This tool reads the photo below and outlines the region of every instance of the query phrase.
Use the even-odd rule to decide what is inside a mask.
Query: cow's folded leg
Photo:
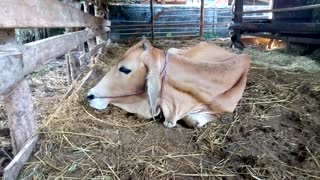
[[[172,128],[176,126],[176,121],[168,120],[166,119],[163,124],[164,124],[164,126],[168,128]]]

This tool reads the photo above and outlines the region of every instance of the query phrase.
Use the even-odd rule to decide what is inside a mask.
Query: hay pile
[[[270,67],[274,69],[282,69],[286,70],[295,71],[303,70],[311,72],[315,72],[319,71],[320,67],[320,61],[315,61],[319,59],[318,57],[320,54],[318,51],[315,52],[309,56],[301,56],[294,52],[290,52],[286,53],[285,50],[279,49],[280,50],[264,51],[258,51],[257,49],[249,47],[245,49],[245,52],[251,55],[252,55],[254,62],[258,64]]]
[[[243,98],[234,113],[224,115],[220,121],[208,125],[201,129],[188,129],[182,126],[172,129],[166,129],[162,124],[162,120],[152,121],[139,118],[116,107],[111,107],[105,111],[95,111],[87,105],[84,99],[86,92],[95,82],[74,93],[65,100],[55,106],[55,112],[49,116],[40,131],[41,139],[34,157],[25,167],[21,174],[21,178],[48,179],[63,179],[67,178],[78,179],[303,179],[320,178],[320,89],[320,81],[319,74],[315,74],[269,69],[263,66],[253,65],[249,74],[247,87]],[[100,66],[106,69],[110,69],[110,64],[114,64],[130,45],[120,45],[109,48],[107,55],[100,55],[101,62]],[[172,41],[173,45],[168,41],[154,44],[165,49],[160,43],[167,44],[172,47],[190,46],[198,41]]]

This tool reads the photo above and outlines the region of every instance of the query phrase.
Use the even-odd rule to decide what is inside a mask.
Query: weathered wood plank
[[[22,168],[24,164],[29,158],[38,140],[38,135],[37,135],[35,136],[34,136],[29,140],[27,142],[24,146],[14,158],[10,163],[10,164],[5,167],[3,176],[5,180],[16,180],[19,175],[20,171]]]
[[[1,51],[0,52],[0,79],[2,80],[0,84],[0,95],[9,92],[16,83],[24,78],[24,76],[28,74],[47,63],[51,60],[68,52],[76,48],[79,44],[84,42],[93,37],[102,33],[101,31],[94,31],[91,29],[86,29],[86,30],[60,35],[26,44],[17,49],[8,47],[6,51],[4,47],[0,47]]]
[[[56,0],[0,0],[0,7],[4,7],[4,10],[0,11],[0,27],[5,28],[30,28],[53,27],[83,27],[106,26],[110,26],[111,23],[103,18],[95,17],[87,13],[85,13],[69,5],[64,4]]]
[[[4,99],[4,106],[8,115],[9,120],[8,125],[10,130],[12,145],[13,143],[13,150],[14,154],[17,154],[23,146],[35,131],[37,127],[37,123],[35,119],[35,115],[31,92],[27,80],[22,80]]]

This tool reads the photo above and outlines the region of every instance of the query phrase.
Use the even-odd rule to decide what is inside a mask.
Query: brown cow
[[[186,50],[174,49],[169,49],[167,53],[152,46],[149,41],[145,38],[127,51],[120,62],[109,71],[97,85],[88,92],[87,99],[92,107],[98,109],[106,109],[109,103],[115,105],[129,112],[137,114],[146,118],[152,118],[162,112],[165,118],[164,126],[171,128],[175,126],[178,120],[183,119],[190,127],[201,127],[207,123],[216,119],[217,116],[225,112],[233,112],[244,91],[247,75],[251,60],[249,56],[245,54],[237,55],[229,52],[217,46],[207,44],[203,42],[192,48]]]

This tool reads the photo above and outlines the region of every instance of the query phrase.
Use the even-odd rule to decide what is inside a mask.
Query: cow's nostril
[[[94,95],[92,94],[88,95],[87,98],[86,96],[87,100],[91,101],[90,100],[94,99]]]

